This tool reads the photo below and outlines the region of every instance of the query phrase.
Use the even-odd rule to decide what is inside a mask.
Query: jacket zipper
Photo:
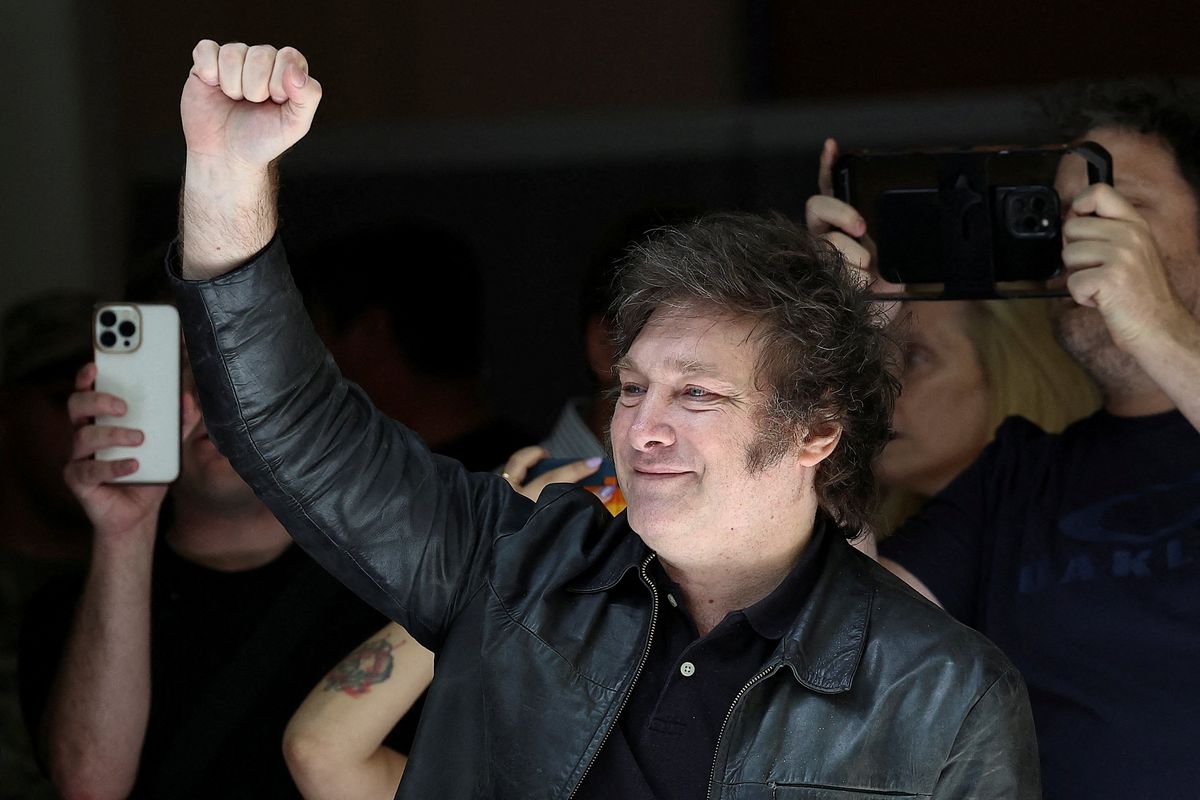
[[[774,674],[782,668],[783,664],[779,663],[760,672],[750,679],[742,688],[734,698],[719,731],[709,781],[710,788],[706,796],[710,800],[714,797],[713,792],[718,761],[726,728],[738,704],[749,690],[766,678]]]
[[[640,575],[643,582],[651,591],[652,597],[652,607],[650,624],[645,646],[640,660],[616,715],[598,747],[569,796],[568,800],[575,797],[596,759],[611,735],[613,729],[618,723],[620,716],[629,699],[647,660],[655,630],[659,604],[657,591],[648,576],[647,569],[650,562],[656,557],[652,552],[641,564]]]

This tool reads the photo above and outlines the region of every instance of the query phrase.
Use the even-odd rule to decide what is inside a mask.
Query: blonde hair
[[[1022,416],[1048,432],[1059,432],[1071,423],[1091,414],[1102,405],[1099,390],[1078,364],[1055,341],[1050,316],[1050,301],[1045,299],[971,301],[966,304],[965,333],[971,342],[983,374],[989,396],[989,429],[993,431],[1009,416]],[[929,499],[909,490],[885,489],[880,513],[885,536]]]

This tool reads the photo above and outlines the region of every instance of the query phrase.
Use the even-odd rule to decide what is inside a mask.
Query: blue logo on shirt
[[[1059,520],[1058,529],[1063,536],[1080,542],[1149,545],[1170,537],[1200,522],[1200,497],[1197,492],[1200,482],[1200,472],[1178,483],[1150,485],[1137,492],[1114,496],[1104,501],[1068,514]]]
[[[1099,579],[1147,578],[1177,570],[1197,562],[1200,523],[1200,472],[1177,483],[1148,485],[1137,492],[1117,495],[1059,518],[1057,529],[1062,537],[1089,546],[1080,549],[1060,548],[1054,558],[1046,557],[1020,565],[1017,590],[1024,594],[1039,592],[1052,586]]]

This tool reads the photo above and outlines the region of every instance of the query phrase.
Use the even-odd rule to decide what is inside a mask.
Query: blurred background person
[[[180,478],[173,486],[105,486],[82,464],[96,448],[74,453],[75,491],[85,496],[101,548],[94,552],[86,580],[75,581],[29,616],[22,668],[31,726],[42,734],[51,775],[66,796],[207,796],[296,797],[279,748],[284,725],[314,683],[355,646],[387,621],[309,561],[212,445],[201,422],[185,437]],[[297,270],[319,328],[342,370],[384,409],[412,427],[436,449],[478,470],[493,469],[531,436],[491,415],[479,386],[481,368],[481,287],[473,255],[467,243],[440,227],[410,220],[359,226],[353,236],[326,236],[303,250],[298,262],[341,264],[331,281]],[[421,705],[410,700],[381,735],[392,753],[407,752]],[[139,261],[129,295],[155,298],[161,295],[162,249]],[[120,713],[109,717],[108,697],[125,696]],[[189,373],[185,370],[185,405],[193,404]],[[89,414],[75,414],[75,423],[90,432]],[[96,402],[88,386],[77,386],[77,397]]]
[[[1136,81],[1077,86],[1045,104],[1061,121],[1060,141],[1095,141],[1112,155],[1115,183],[1092,185],[1080,158],[1062,158],[1054,184],[1063,204],[1062,259],[1065,269],[1047,284],[1071,294],[1051,301],[1053,328],[1062,348],[1097,382],[1104,406],[1055,435],[1018,416],[1005,420],[979,458],[879,546],[880,562],[957,618],[995,641],[1016,664],[1030,687],[1046,797],[1190,797],[1200,776],[1190,749],[1197,727],[1193,665],[1200,656],[1195,622],[1200,616],[1197,549],[1200,513],[1200,219],[1200,99],[1193,89],[1167,81]],[[808,201],[809,222],[863,267],[865,221],[848,205],[818,194]]]
[[[187,370],[183,406],[184,435],[180,476],[168,493],[166,484],[109,484],[116,463],[91,459],[96,450],[111,443],[133,444],[123,428],[94,426],[92,417],[118,411],[112,398],[92,391],[96,368],[91,364],[79,374],[69,407],[80,434],[65,475],[95,527],[87,576],[49,594],[44,589],[29,606],[22,644],[22,689],[31,727],[43,746],[50,774],[65,798],[188,797],[297,797],[278,748],[285,721],[315,681],[356,642],[385,621],[302,554],[208,438]]]
[[[85,562],[91,535],[88,520],[63,481],[62,467],[70,454],[73,430],[65,410],[66,398],[72,390],[74,374],[91,356],[89,321],[95,297],[87,292],[58,291],[39,294],[9,309],[0,326],[0,570],[0,798],[13,800],[56,796],[37,766],[20,712],[17,671],[18,630],[27,600],[43,583]]]
[[[295,280],[304,295],[317,328],[343,374],[360,386],[382,412],[417,432],[434,452],[456,459],[472,470],[494,470],[515,450],[535,439],[532,435],[496,416],[483,396],[483,287],[476,256],[468,241],[442,226],[405,218],[357,226],[345,233],[326,236],[297,249],[293,259]]]
[[[884,534],[889,533],[976,459],[1004,419],[1021,415],[1051,434],[1099,409],[1101,401],[1096,385],[1057,343],[1051,327],[1049,301],[1042,299],[945,301],[912,301],[904,303],[896,331],[902,347],[901,390],[893,416],[893,437],[876,461],[875,471],[883,491],[882,517]]]

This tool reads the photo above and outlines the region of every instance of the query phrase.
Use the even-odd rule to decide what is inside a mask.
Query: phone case
[[[1059,161],[1069,153],[1085,159],[1090,182],[1111,182],[1111,157],[1098,144],[1087,143],[1023,148],[995,147],[915,152],[863,152],[845,154],[834,167],[834,195],[859,209],[876,244],[879,274],[892,283],[944,284],[943,297],[975,298],[1043,294],[1040,290],[998,289],[996,284],[1046,280],[1061,270],[1060,200],[1052,185]]]
[[[133,474],[115,479],[118,483],[166,483],[176,479],[179,472],[181,440],[180,372],[181,368],[181,341],[179,317],[175,308],[168,305],[148,305],[116,302],[99,304],[93,315],[93,345],[97,369],[96,390],[118,396],[126,402],[128,412],[122,417],[96,417],[96,424],[141,429],[144,434],[144,442],[138,447],[113,447],[100,450],[96,455],[98,460],[137,459],[140,467]]]

